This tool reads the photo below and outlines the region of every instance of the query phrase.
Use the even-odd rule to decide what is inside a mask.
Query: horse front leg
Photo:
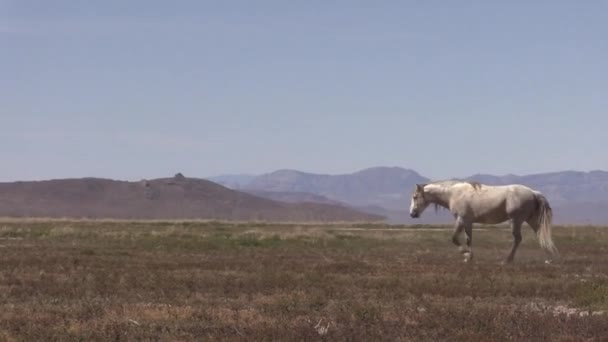
[[[463,253],[467,252],[467,248],[466,250],[462,245],[460,241],[460,236],[465,228],[465,223],[459,216],[456,220],[456,221],[453,234],[451,239],[454,245],[458,247],[460,252]],[[466,257],[465,260],[466,262]]]

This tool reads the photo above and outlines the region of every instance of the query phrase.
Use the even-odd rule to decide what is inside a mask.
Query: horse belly
[[[510,219],[505,206],[502,202],[501,205],[496,206],[492,208],[488,208],[483,210],[478,211],[475,216],[475,222],[485,224],[495,224],[503,222]]]
[[[496,211],[498,212],[492,212],[483,214],[477,217],[475,221],[476,223],[489,224],[497,224],[508,220],[509,219],[508,215],[504,212],[500,212]]]

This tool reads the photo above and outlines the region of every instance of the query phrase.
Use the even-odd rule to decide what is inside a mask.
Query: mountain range
[[[280,170],[267,174],[237,178],[226,176],[209,178],[214,181],[265,197],[277,199],[279,193],[283,198],[290,197],[290,202],[296,202],[299,197],[304,201],[303,194],[307,194],[309,200],[322,203],[340,203],[366,212],[384,216],[392,223],[448,223],[453,220],[447,211],[431,212],[425,213],[422,219],[414,220],[407,215],[411,193],[417,183],[427,183],[432,180],[411,169],[396,167],[375,167],[349,174],[331,175],[309,173],[293,170]],[[515,183],[527,185],[544,193],[554,209],[555,222],[565,224],[608,224],[608,172],[604,171],[581,172],[577,170],[526,175],[506,175],[502,176],[477,174],[461,179],[472,180],[491,185],[511,184]],[[322,196],[315,200],[311,195]],[[232,183],[225,183],[228,178]]]
[[[420,220],[410,219],[408,212],[411,194],[417,183],[429,183],[430,179],[411,169],[396,167],[375,167],[348,174],[332,175],[308,173],[295,170],[281,170],[261,175],[225,175],[208,179],[188,178],[178,173],[173,177],[133,182],[96,178],[61,179],[40,181],[0,183],[0,217],[102,218],[125,219],[200,219],[316,222],[325,221],[384,221],[403,224],[434,223],[450,224],[454,220],[447,210],[427,210]],[[478,174],[463,178],[487,184],[524,184],[541,191],[545,194],[554,210],[554,222],[562,224],[608,224],[608,171],[581,172],[577,171],[563,171],[542,174],[501,176]]]

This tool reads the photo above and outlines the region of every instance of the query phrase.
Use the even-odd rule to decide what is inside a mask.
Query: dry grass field
[[[372,225],[318,225],[202,222],[158,222],[6,220],[0,222],[0,341],[199,341],[203,340],[308,341],[608,341],[608,227],[554,227],[554,239],[561,253],[560,259],[548,264],[531,231],[526,227],[523,242],[513,264],[500,265],[511,243],[510,232],[503,228],[476,227],[474,231],[475,261],[467,265],[449,240],[451,233],[442,229]]]

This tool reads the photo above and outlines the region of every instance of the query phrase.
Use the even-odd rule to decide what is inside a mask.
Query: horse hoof
[[[471,252],[467,252],[463,253],[464,255],[464,262],[468,262],[472,260],[473,256]]]

